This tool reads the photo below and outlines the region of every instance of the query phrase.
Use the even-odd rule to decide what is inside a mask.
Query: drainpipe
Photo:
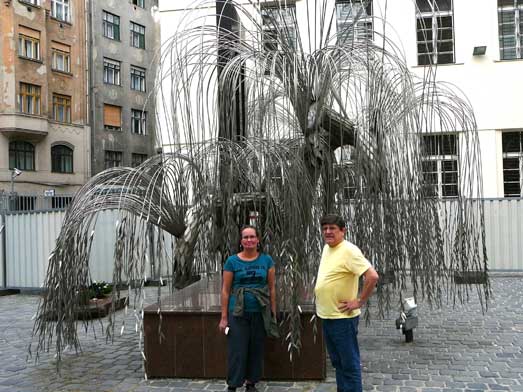
[[[7,263],[6,240],[6,232],[5,227],[6,223],[6,214],[3,208],[0,211],[1,215],[0,216],[0,224],[1,222],[0,231],[0,239],[2,246],[2,274],[3,272],[2,287],[7,289]]]

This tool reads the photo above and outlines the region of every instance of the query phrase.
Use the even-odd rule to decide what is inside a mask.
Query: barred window
[[[103,11],[103,33],[105,37],[115,40],[120,40],[120,17],[109,12]]]
[[[499,36],[500,60],[520,59],[523,58],[523,0],[498,0],[498,20]]]
[[[454,134],[441,134],[439,135],[426,135],[422,136],[423,159],[422,164],[425,192],[426,196],[443,197],[455,197],[459,196],[459,169],[458,136]]]
[[[70,0],[51,0],[51,16],[59,20],[64,21],[70,21]]]
[[[441,64],[455,63],[454,52],[454,37],[452,0],[417,0],[417,43],[418,65]]]
[[[132,22],[130,24],[130,45],[134,47],[144,49],[145,47],[145,27],[136,23]]]
[[[523,181],[523,131],[518,131],[516,132],[502,132],[503,172],[504,197],[522,197]]]
[[[122,166],[122,152],[118,151],[105,150],[105,169]]]
[[[349,44],[355,40],[372,40],[373,36],[372,3],[372,1],[360,0],[337,0],[336,4],[337,42],[340,44]]]
[[[58,94],[53,94],[53,119],[58,122],[71,123],[71,98],[72,97]]]
[[[104,57],[103,64],[103,79],[104,83],[109,84],[120,85],[121,81],[120,77],[121,63],[118,61],[105,58]]]
[[[51,154],[52,172],[63,173],[73,173],[73,150],[67,146],[63,145],[56,145],[51,148]]]
[[[134,90],[145,92],[146,91],[145,78],[145,69],[143,68],[138,67],[134,66],[131,66],[131,89]]]
[[[23,141],[13,141],[9,143],[9,169],[18,169],[28,171],[35,171],[35,151],[34,147],[31,143]]]
[[[19,108],[22,113],[38,115],[40,114],[41,90],[40,86],[30,84],[21,82],[20,84],[19,103]]]
[[[281,50],[281,45],[286,45],[293,49],[295,49],[297,45],[296,20],[296,9],[295,4],[292,3],[288,4],[282,4],[275,6],[263,6],[261,10],[263,29],[263,46],[266,51],[276,51]]]

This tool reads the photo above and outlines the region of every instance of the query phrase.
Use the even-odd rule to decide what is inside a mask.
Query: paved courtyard
[[[427,392],[450,391],[523,391],[523,279],[521,275],[512,277],[494,276],[492,282],[494,296],[487,313],[483,316],[475,290],[470,293],[470,302],[465,305],[445,305],[442,309],[432,310],[424,303],[419,304],[420,326],[415,330],[413,343],[405,343],[404,338],[394,326],[394,319],[399,315],[395,311],[384,319],[374,319],[369,326],[360,322],[360,339],[364,375],[364,389],[376,391],[420,391]],[[60,375],[56,373],[56,363],[52,355],[43,355],[36,366],[32,360],[27,361],[27,352],[33,323],[31,319],[37,309],[38,297],[29,295],[0,296],[0,392],[82,391],[224,391],[226,386],[223,380],[197,380],[175,379],[145,380],[132,315],[126,319],[127,329],[112,344],[106,342],[99,323],[93,324],[98,338],[94,339],[92,331],[81,334],[83,354],[65,353]],[[262,391],[287,392],[314,391],[319,392],[336,392],[332,368],[328,367],[328,378],[322,382],[270,382],[260,384]],[[118,320],[122,321],[124,315],[120,314]]]

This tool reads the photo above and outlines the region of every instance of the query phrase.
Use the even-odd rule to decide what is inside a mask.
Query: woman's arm
[[[224,332],[226,327],[228,326],[228,307],[230,294],[234,273],[230,271],[223,271],[223,281],[221,295],[221,319],[219,325],[220,332]]]
[[[275,276],[275,268],[273,265],[268,271],[267,279],[270,296],[271,311],[274,316],[276,316],[276,297]]]

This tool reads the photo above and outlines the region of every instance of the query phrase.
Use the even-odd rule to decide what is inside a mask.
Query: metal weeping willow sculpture
[[[102,210],[119,210],[114,258],[113,283],[135,294],[136,323],[141,330],[142,291],[149,266],[159,273],[167,268],[173,286],[188,281],[193,273],[221,271],[222,262],[237,247],[239,227],[255,215],[266,245],[285,284],[280,285],[287,312],[284,326],[290,352],[300,348],[299,294],[313,282],[321,249],[319,216],[336,210],[350,221],[349,234],[381,273],[393,276],[392,284],[378,286],[377,303],[380,312],[392,308],[391,297],[411,283],[414,293],[439,307],[447,294],[453,300],[466,300],[472,287],[453,285],[453,273],[463,271],[487,272],[482,206],[470,199],[481,196],[481,177],[476,123],[471,106],[452,86],[436,82],[434,67],[427,66],[421,79],[410,72],[399,48],[385,33],[388,21],[374,17],[374,25],[381,25],[381,32],[366,29],[363,38],[357,22],[364,13],[367,2],[353,1],[348,23],[342,23],[326,0],[303,1],[300,19],[286,1],[199,1],[192,3],[193,13],[185,16],[179,30],[162,48],[157,88],[161,101],[156,117],[165,151],[135,168],[112,168],[94,177],[78,193],[68,211],[55,249],[51,255],[46,282],[47,292],[39,307],[34,330],[37,353],[55,347],[59,358],[66,344],[79,348],[75,311],[80,304],[77,293],[90,284],[89,259],[96,219]],[[458,196],[448,201],[437,197],[438,182],[426,153],[439,148],[459,150],[459,163],[445,168]],[[488,279],[476,292],[486,306],[490,291]],[[109,338],[115,334],[115,315],[111,313],[106,331]],[[44,316],[52,311],[58,323]]]

